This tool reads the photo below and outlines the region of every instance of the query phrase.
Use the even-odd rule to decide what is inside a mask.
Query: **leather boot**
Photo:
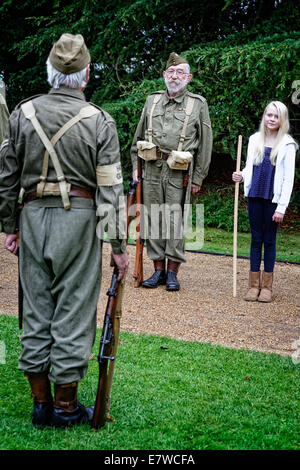
[[[32,416],[32,423],[34,426],[41,427],[49,425],[53,408],[53,400],[51,392],[51,386],[50,382],[48,378],[48,371],[40,373],[33,373],[25,372],[24,376],[27,376],[32,391],[31,395],[34,399],[34,406]]]
[[[55,427],[65,427],[72,425],[82,424],[91,422],[93,415],[94,406],[85,407],[77,401],[77,391],[78,385],[76,381],[72,383],[59,385],[55,383],[54,388],[55,393],[54,402],[54,406],[51,419],[51,425]]]
[[[148,288],[156,288],[160,285],[164,285],[166,283],[165,264],[165,260],[159,260],[153,262],[155,271],[153,275],[142,283],[142,286]]]
[[[258,300],[258,298],[260,291],[260,271],[256,272],[249,271],[249,288],[244,300],[249,301],[254,301]]]
[[[262,276],[261,290],[258,299],[258,301],[263,302],[271,302],[272,300],[272,290],[273,276],[273,272],[270,273],[263,271]]]
[[[171,291],[178,291],[180,288],[180,284],[177,278],[177,274],[181,263],[172,261],[173,260],[168,260],[167,270],[166,289],[166,290]]]

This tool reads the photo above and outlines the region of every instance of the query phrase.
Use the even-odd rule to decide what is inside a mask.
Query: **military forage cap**
[[[79,34],[77,35],[73,35],[68,33],[64,33],[60,38],[53,46],[49,56],[50,63],[52,64],[55,69],[66,75],[78,72],[84,69],[90,62],[90,55],[88,50],[85,44],[83,36]]]
[[[183,63],[188,63],[185,59],[176,53],[174,52],[172,52],[169,56],[166,66],[166,70],[167,69],[172,66],[176,66]]]

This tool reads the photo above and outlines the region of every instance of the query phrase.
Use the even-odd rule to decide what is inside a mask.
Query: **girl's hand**
[[[273,221],[279,223],[281,223],[283,220],[284,216],[285,215],[278,212],[275,212],[272,218]]]
[[[242,172],[240,171],[238,172],[234,172],[232,175],[232,180],[235,182],[241,182],[243,178],[242,177]]]

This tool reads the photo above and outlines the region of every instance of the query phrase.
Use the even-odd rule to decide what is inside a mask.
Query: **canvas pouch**
[[[190,152],[180,151],[172,151],[167,161],[168,166],[172,169],[181,170],[187,170],[190,162],[193,158],[192,154]]]
[[[156,160],[158,159],[157,154],[157,150],[156,145],[150,142],[145,140],[146,141],[137,141],[138,156],[144,160],[147,161]]]

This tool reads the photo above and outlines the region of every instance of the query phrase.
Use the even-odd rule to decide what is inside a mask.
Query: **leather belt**
[[[70,197],[80,197],[85,198],[94,199],[94,194],[91,190],[83,188],[75,187],[71,187],[69,194]],[[33,191],[29,193],[24,197],[24,203],[27,203],[37,199],[43,199],[38,197],[36,191]],[[55,197],[61,197],[59,196],[54,196]],[[49,196],[49,197],[53,197],[53,196]]]
[[[158,158],[158,159],[162,159],[166,161],[169,157],[169,155],[170,154],[166,153],[160,151],[157,151],[156,154]]]

